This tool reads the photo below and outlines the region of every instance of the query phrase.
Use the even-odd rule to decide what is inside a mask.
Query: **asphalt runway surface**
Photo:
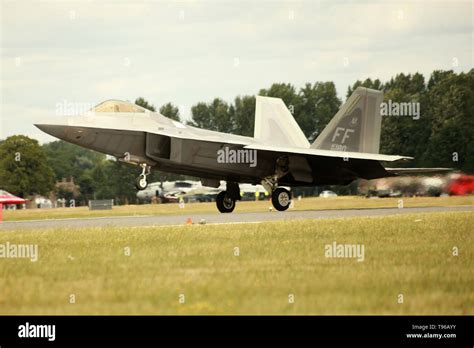
[[[159,226],[185,225],[188,218],[191,218],[193,223],[218,224],[255,223],[270,221],[301,219],[330,219],[360,217],[369,217],[437,212],[443,212],[474,211],[474,206],[456,206],[454,207],[432,207],[398,208],[356,209],[332,210],[312,210],[279,212],[275,211],[269,212],[236,213],[224,214],[217,213],[213,214],[167,215],[155,216],[152,215],[130,216],[98,217],[94,218],[78,218],[46,220],[14,221],[0,223],[0,231],[7,231],[28,229],[37,231],[49,229],[60,228],[75,229],[110,226],[136,228],[148,228]]]

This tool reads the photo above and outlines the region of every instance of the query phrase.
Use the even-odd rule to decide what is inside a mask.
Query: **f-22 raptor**
[[[241,199],[238,183],[262,184],[271,195],[273,207],[281,212],[289,208],[291,201],[291,192],[285,187],[321,185],[346,185],[359,178],[370,179],[394,176],[404,172],[424,172],[432,170],[426,168],[410,169],[385,167],[380,163],[411,159],[411,157],[380,154],[381,115],[380,111],[383,95],[381,91],[358,87],[311,145],[281,98],[256,96],[254,136],[249,137],[201,129],[175,121],[129,102],[114,100],[105,101],[83,116],[64,117],[61,121],[50,124],[35,124],[39,129],[55,137],[80,146],[113,156],[123,161],[139,165],[141,170],[135,184],[140,191],[147,187],[147,176],[153,167],[161,171],[200,177],[203,186],[218,187],[222,179],[227,182],[226,189],[217,195],[216,202],[218,210],[223,213],[233,212],[237,200]]]

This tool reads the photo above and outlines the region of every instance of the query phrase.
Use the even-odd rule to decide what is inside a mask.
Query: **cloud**
[[[31,123],[32,119],[62,100],[97,103],[106,99],[134,99],[141,95],[157,106],[170,101],[189,110],[194,103],[220,97],[230,101],[237,95],[253,94],[275,82],[290,82],[298,87],[307,82],[334,80],[340,96],[344,96],[348,86],[357,79],[374,78],[387,79],[399,72],[428,74],[435,69],[469,70],[472,66],[472,14],[470,1],[392,1],[388,3],[376,1],[357,2],[340,0],[336,1],[247,2],[189,1],[128,1],[108,2],[86,1],[3,1],[1,23],[2,32],[1,45],[2,119],[7,108],[24,114],[22,122]],[[30,127],[13,124],[9,119],[6,134],[31,132]]]

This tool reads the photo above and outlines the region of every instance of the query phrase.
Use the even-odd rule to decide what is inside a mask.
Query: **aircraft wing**
[[[247,149],[252,149],[265,151],[278,152],[292,154],[308,155],[317,156],[340,158],[356,159],[360,159],[382,161],[386,161],[391,162],[404,159],[414,159],[411,157],[392,155],[388,155],[372,153],[351,152],[339,151],[325,150],[310,148],[299,148],[291,147],[273,146],[261,144],[251,144],[243,147]]]
[[[390,173],[398,175],[419,174],[439,174],[448,172],[454,170],[451,168],[385,168],[386,171]]]

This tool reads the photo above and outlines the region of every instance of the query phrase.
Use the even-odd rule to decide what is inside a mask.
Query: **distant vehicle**
[[[188,192],[193,189],[201,186],[201,182],[199,181],[183,180],[181,181],[170,181],[172,182],[165,181],[163,184],[163,188],[165,191],[169,191],[174,190],[182,192]]]
[[[243,184],[239,184],[239,187],[242,201],[255,201],[257,196],[259,200],[263,200],[267,198],[268,197],[268,193],[262,185]],[[226,189],[226,185],[224,181],[223,182],[222,180],[220,188],[224,191]],[[289,191],[291,190],[288,186],[284,188]]]
[[[326,198],[333,197],[337,197],[337,194],[335,192],[327,190],[326,190],[322,192],[321,192],[319,196],[320,197]]]
[[[367,193],[366,198],[376,197],[380,198],[384,198],[391,197],[391,198],[396,197],[401,197],[403,196],[402,192],[398,190],[387,189],[385,190],[369,190]]]
[[[217,188],[212,188],[206,187],[202,186],[204,187],[197,188],[188,192],[183,198],[186,203],[199,202],[211,202],[215,201],[216,197],[219,193],[221,190]]]
[[[474,194],[474,175],[460,175],[452,180],[448,185],[448,191],[449,195],[461,195]]]
[[[47,198],[43,197],[38,197],[36,198],[35,199],[35,204],[37,208],[53,208],[53,205],[51,200]]]
[[[139,200],[145,202],[149,202],[151,201],[153,197],[159,197],[161,194],[162,190],[160,186],[160,182],[152,182],[154,183],[150,183],[146,189],[141,191],[138,191],[136,195]]]
[[[162,196],[159,197],[159,202],[162,203],[177,203],[179,202],[179,198],[182,196],[182,192],[178,191],[173,191],[175,192],[170,192],[166,193]]]
[[[201,187],[201,181],[182,180],[180,181],[172,181],[158,182],[150,183],[146,189],[137,192],[137,197],[140,201],[149,202],[155,197],[160,199],[161,203],[166,203],[175,201],[168,194],[174,193],[171,195],[177,196],[175,193],[177,192],[183,195],[197,188]]]

